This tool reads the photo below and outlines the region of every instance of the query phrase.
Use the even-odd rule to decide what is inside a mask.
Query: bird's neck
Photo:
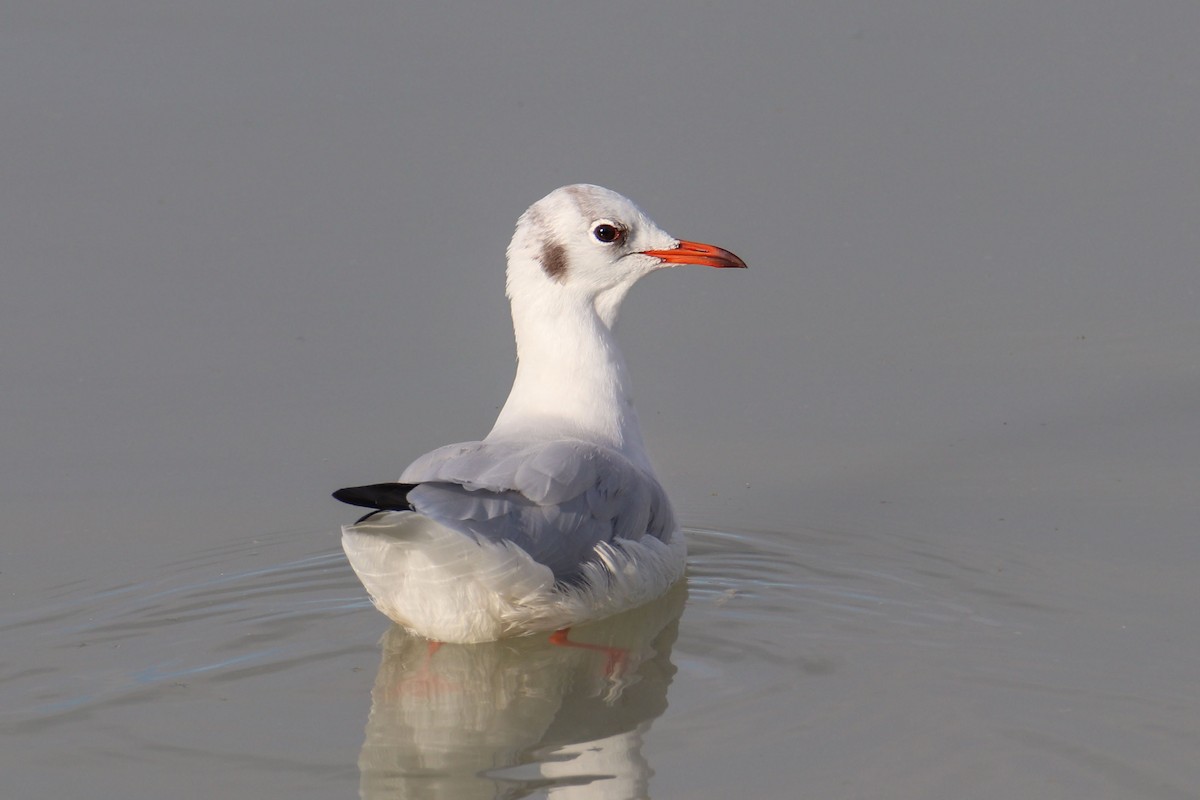
[[[510,394],[488,438],[528,437],[541,438],[574,437],[611,447],[647,470],[651,469],[633,403],[627,367],[611,331],[621,297],[605,298],[599,303],[563,294],[528,298],[514,298],[512,308],[518,359],[517,374]]]

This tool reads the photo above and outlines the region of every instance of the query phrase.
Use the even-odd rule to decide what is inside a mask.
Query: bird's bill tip
[[[658,259],[667,265],[680,265],[684,264],[706,266],[717,268],[747,268],[745,262],[730,251],[708,244],[680,239],[678,247],[667,250],[647,250],[644,254]]]

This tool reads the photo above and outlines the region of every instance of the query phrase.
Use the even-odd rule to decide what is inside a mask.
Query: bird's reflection
[[[372,706],[359,762],[362,798],[519,798],[546,789],[554,798],[645,797],[651,769],[641,752],[643,734],[667,706],[667,690],[675,671],[669,657],[686,597],[686,585],[682,581],[661,599],[635,610],[570,632],[569,641],[583,646],[563,646],[540,636],[475,645],[434,644],[393,627],[382,640],[382,660],[372,694]]]

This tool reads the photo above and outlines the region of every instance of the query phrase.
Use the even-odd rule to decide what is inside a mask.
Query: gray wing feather
[[[540,504],[559,503],[578,495],[594,480],[594,472],[603,468],[621,470],[625,467],[645,475],[615,451],[576,440],[556,440],[542,443],[472,442],[442,447],[419,458],[404,471],[400,483],[416,483],[438,481],[457,483],[472,489],[499,491],[514,490]]]
[[[637,540],[646,534],[667,541],[675,528],[669,503],[658,481],[613,450],[573,439],[538,443],[474,442],[440,448],[418,459],[401,475],[401,482],[421,484],[407,495],[415,510],[447,526],[471,536],[492,541],[509,540],[523,549],[539,562],[549,566],[559,580],[571,580],[600,541]]]

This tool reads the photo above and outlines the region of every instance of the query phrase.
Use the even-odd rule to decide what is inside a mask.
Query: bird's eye
[[[624,233],[622,229],[610,223],[600,223],[595,226],[592,232],[595,238],[602,243],[612,243],[617,241],[623,237]]]

